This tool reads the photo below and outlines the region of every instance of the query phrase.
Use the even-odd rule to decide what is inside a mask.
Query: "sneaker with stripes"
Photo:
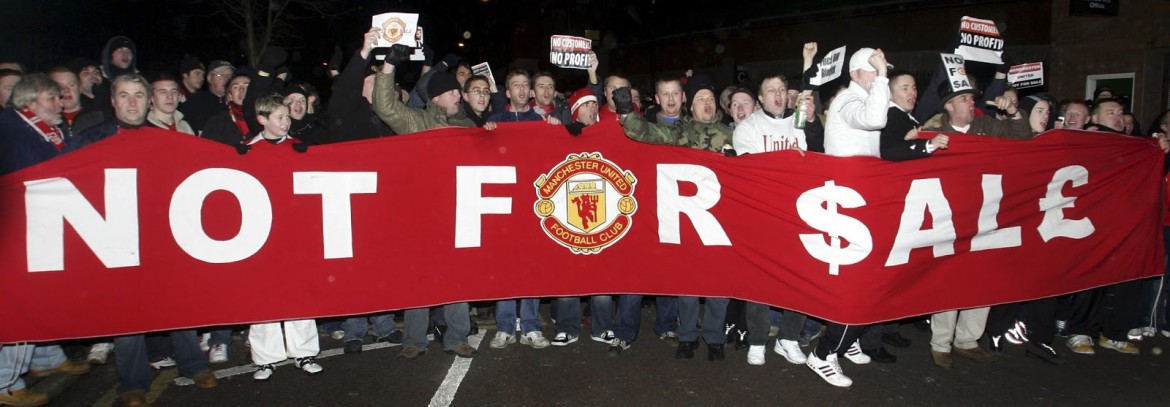
[[[852,362],[856,364],[867,364],[871,362],[872,358],[864,353],[859,345],[859,341],[855,341],[849,348],[845,353],[845,357]]]
[[[839,362],[836,354],[830,354],[823,360],[813,352],[807,358],[807,366],[819,375],[823,379],[830,384],[839,387],[851,387],[852,381],[849,377],[845,376]]]

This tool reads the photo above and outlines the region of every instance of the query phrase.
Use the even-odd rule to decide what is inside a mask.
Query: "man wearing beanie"
[[[179,103],[185,103],[187,98],[195,94],[202,88],[204,83],[206,70],[202,62],[196,57],[192,55],[186,55],[179,65],[179,71],[181,76],[180,97]]]
[[[375,114],[397,134],[407,134],[446,126],[475,127],[474,123],[461,110],[459,104],[461,98],[459,82],[448,72],[437,72],[430,78],[427,89],[430,99],[425,110],[408,107],[399,97],[395,89],[396,65],[407,61],[411,52],[410,48],[401,44],[395,44],[391,48],[379,73],[375,75],[372,103]],[[475,357],[479,352],[466,342],[470,329],[469,306],[467,302],[442,305],[448,329],[443,336],[444,351],[466,358]],[[404,310],[404,334],[399,359],[414,359],[425,353],[428,342],[426,332],[430,317],[428,307]]]
[[[396,65],[406,61],[409,57],[410,48],[400,44],[395,44],[387,55],[380,73],[376,75],[372,102],[375,113],[383,121],[397,134],[407,134],[440,127],[452,126],[463,127],[475,127],[473,122],[464,115],[459,108],[460,92],[459,83],[453,75],[445,72],[436,72],[427,84],[427,90],[430,97],[425,110],[411,108],[401,101],[394,88]]]
[[[941,124],[937,126],[927,126],[925,130],[973,135],[983,135],[1017,139],[1027,139],[1032,137],[1028,122],[1018,108],[1018,100],[1004,96],[996,97],[994,101],[988,101],[991,105],[1007,113],[1006,119],[1001,120],[985,115],[975,115],[975,92],[972,88],[952,89],[950,83],[944,82],[937,90],[941,96],[943,110]]]

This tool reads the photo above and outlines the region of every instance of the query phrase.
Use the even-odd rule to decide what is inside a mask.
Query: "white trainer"
[[[208,352],[210,349],[209,341],[210,339],[210,333],[203,333],[200,337],[200,348],[202,352]]]
[[[823,379],[830,384],[840,387],[851,387],[852,381],[849,377],[845,376],[837,358],[837,354],[829,354],[825,360],[820,359],[814,352],[807,357],[807,365]]]
[[[524,334],[520,339],[520,344],[530,346],[535,349],[542,349],[548,347],[550,344],[549,340],[544,337],[541,331],[534,331]]]
[[[766,346],[762,345],[750,345],[747,355],[747,360],[750,365],[765,365],[766,350]]]
[[[303,358],[296,358],[294,361],[295,365],[302,370],[311,375],[323,371],[323,367],[315,362],[315,357],[307,357]]]
[[[271,364],[266,364],[268,365],[259,366],[259,368],[253,375],[253,380],[261,381],[269,379],[272,375],[274,373],[275,365]]]
[[[112,342],[102,342],[100,343],[96,343],[92,345],[87,358],[91,364],[102,365],[107,364],[109,355],[114,347]]]
[[[807,362],[807,358],[801,349],[797,341],[778,339],[773,348],[774,352],[784,357],[789,363],[796,364],[803,364]]]
[[[209,363],[223,363],[228,361],[227,346],[226,344],[216,344],[210,348],[209,353]]]
[[[494,338],[490,342],[489,347],[497,349],[504,349],[508,345],[516,342],[515,336],[504,332],[497,332]]]
[[[872,358],[864,353],[860,348],[859,341],[855,341],[845,353],[845,357],[852,362],[856,364],[867,364],[871,362]]]

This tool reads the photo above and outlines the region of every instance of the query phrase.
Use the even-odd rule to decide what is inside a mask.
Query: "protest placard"
[[[471,67],[473,75],[482,75],[488,78],[490,89],[492,93],[498,92],[495,80],[488,62],[482,62]]]
[[[811,78],[809,82],[811,85],[818,86],[838,78],[841,74],[845,58],[846,46],[842,46],[829,52],[817,65],[817,74]]]
[[[553,35],[550,39],[550,61],[553,65],[564,68],[581,69],[588,69],[591,63],[589,55],[592,51],[590,39],[580,37],[561,35]]]
[[[964,59],[961,55],[940,53],[948,77],[948,81],[953,92],[972,89],[964,67]]]
[[[1016,89],[1044,86],[1044,70],[1042,61],[1011,66],[1008,75],[1008,82]]]
[[[382,35],[378,38],[378,42],[375,46],[376,48],[389,47],[394,44],[402,44],[411,47],[417,47],[416,31],[418,18],[418,14],[408,13],[385,13],[372,16],[372,27],[379,27],[382,31]]]
[[[1002,54],[1004,47],[1004,41],[1000,36],[996,23],[991,20],[986,20],[965,16],[960,21],[959,33],[959,45],[955,50],[955,54],[962,56],[965,60],[997,64],[1002,64]]]

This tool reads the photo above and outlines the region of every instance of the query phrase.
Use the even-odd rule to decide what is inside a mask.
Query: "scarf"
[[[242,105],[237,104],[229,102],[228,104],[229,108],[229,112],[231,120],[236,124],[243,134],[249,134],[247,122],[244,118],[244,114]]]
[[[51,143],[59,151],[64,148],[64,140],[62,131],[56,126],[51,125],[44,121],[29,109],[21,109],[17,111],[21,116],[28,123],[47,141]]]

